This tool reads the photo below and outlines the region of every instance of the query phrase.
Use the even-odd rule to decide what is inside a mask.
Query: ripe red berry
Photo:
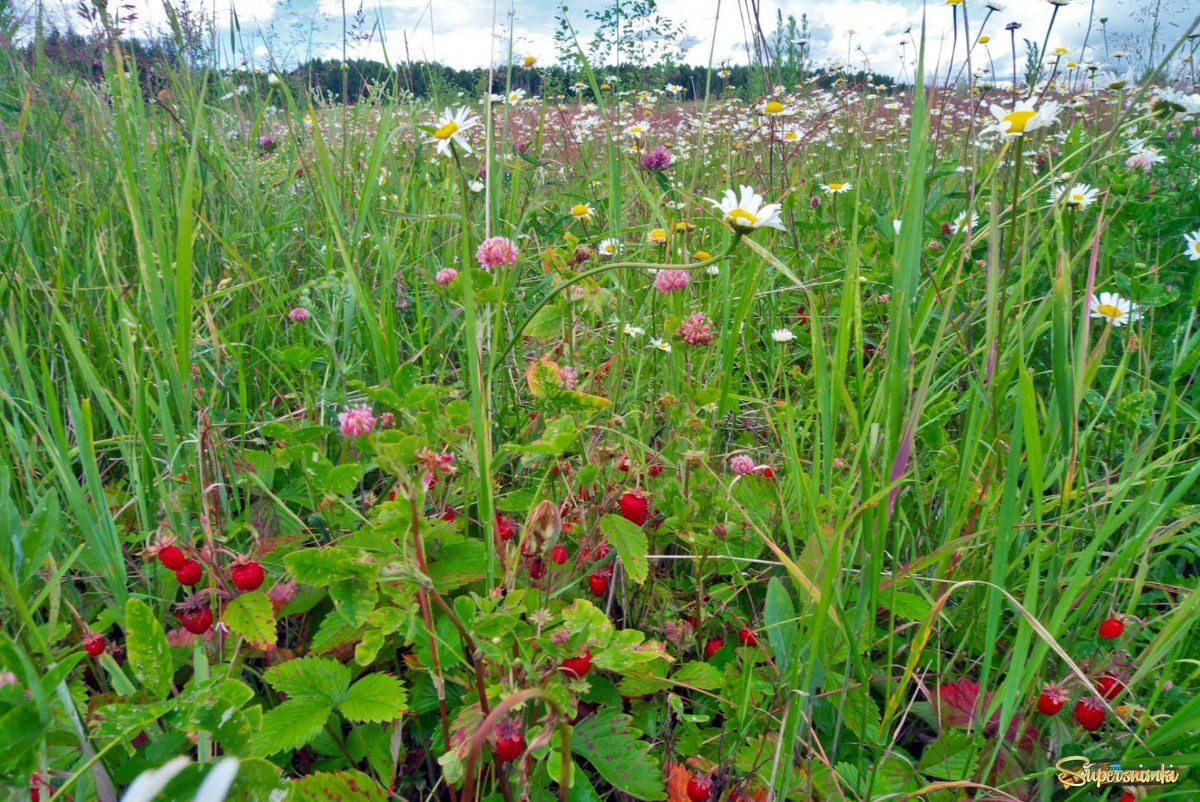
[[[568,558],[568,552],[565,546],[560,544],[553,547],[550,554],[551,560],[557,565],[561,565],[565,564]]]
[[[593,556],[594,560],[598,562],[604,559],[611,551],[611,546],[606,543],[601,543],[594,549]]]
[[[648,502],[644,494],[637,490],[628,490],[619,499],[620,513],[624,518],[638,526],[643,525],[648,517]]]
[[[258,589],[264,582],[264,572],[262,567],[257,561],[247,560],[243,562],[235,562],[232,566],[230,572],[231,579],[234,586],[243,591],[252,591]]]
[[[104,653],[106,646],[106,639],[102,634],[96,633],[90,633],[82,639],[82,645],[87,655],[91,657],[97,657]]]
[[[772,468],[769,466],[765,466],[761,471],[760,475],[765,478],[769,479],[774,477],[774,473]]]
[[[688,781],[686,792],[688,797],[691,802],[707,802],[710,796],[711,790],[711,782],[706,778],[699,778],[695,776],[691,776]]]
[[[706,642],[705,649],[706,658],[710,659],[722,648],[724,644],[722,639],[716,637],[712,637]]]
[[[1103,698],[1107,700],[1111,700],[1117,697],[1125,688],[1124,683],[1111,673],[1107,673],[1097,678],[1094,683]]]
[[[588,587],[592,594],[598,597],[602,596],[607,591],[609,584],[609,579],[604,573],[598,572],[594,572],[589,576],[588,583]]]
[[[539,581],[545,576],[546,570],[545,560],[537,556],[527,557],[525,562],[527,570],[531,579],[535,581]]]
[[[167,545],[159,550],[157,553],[158,560],[162,565],[170,570],[175,571],[179,569],[187,562],[187,558],[177,546],[173,545]]]
[[[443,513],[441,517],[443,521],[449,522],[453,522],[456,518],[455,510],[451,507],[447,507]]]
[[[497,514],[494,517],[494,522],[496,534],[502,542],[506,542],[510,540],[515,536],[517,529],[515,521],[510,517]]]
[[[497,758],[502,762],[511,762],[519,757],[524,753],[526,746],[525,736],[519,733],[518,734],[510,735],[497,738],[495,747]]]
[[[658,464],[653,464],[648,467],[648,472],[651,477],[655,477],[659,476],[662,472],[663,468]]]
[[[1044,715],[1051,716],[1056,715],[1062,708],[1067,698],[1063,690],[1055,685],[1046,684],[1038,699],[1037,706],[1038,712]]]
[[[1100,728],[1105,719],[1106,711],[1102,701],[1094,697],[1083,697],[1076,704],[1074,708],[1074,718],[1086,731],[1094,731]]]
[[[213,616],[211,610],[207,607],[201,607],[196,609],[178,612],[177,615],[184,629],[193,634],[200,635],[205,633],[211,628],[213,621]]]
[[[592,657],[589,651],[585,651],[577,656],[565,659],[562,663],[562,669],[570,676],[577,678],[582,678],[587,675],[591,668],[592,662]]]
[[[193,560],[186,560],[182,566],[175,571],[176,580],[182,585],[187,586],[193,586],[201,581],[203,574],[202,566],[197,562]]]
[[[1124,624],[1121,619],[1114,617],[1110,617],[1101,623],[1099,630],[1099,634],[1101,638],[1112,640],[1120,637],[1124,631]]]
[[[748,628],[742,627],[738,633],[739,640],[743,646],[750,647],[754,647],[758,645],[758,640],[756,634]]]
[[[1126,791],[1121,795],[1119,802],[1136,802],[1136,797],[1132,792]]]

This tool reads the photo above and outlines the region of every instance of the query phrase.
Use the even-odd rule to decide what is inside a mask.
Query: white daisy
[[[952,231],[956,234],[961,233],[968,229],[975,232],[978,222],[978,215],[974,213],[970,214],[969,222],[968,224],[967,213],[965,210],[957,215],[952,225]]]
[[[654,348],[660,351],[669,353],[672,349],[670,343],[657,338],[652,338],[648,346],[649,347]]]
[[[1054,190],[1054,196],[1056,201],[1071,209],[1080,210],[1085,209],[1096,201],[1099,190],[1086,184],[1075,184],[1071,186],[1061,185]]]
[[[626,323],[623,328],[624,335],[633,338],[641,337],[646,331],[642,328]]]
[[[614,238],[607,238],[600,241],[597,246],[597,251],[601,257],[611,258],[620,252],[620,241]]]
[[[1189,260],[1194,261],[1200,260],[1200,229],[1189,233],[1185,233],[1184,236],[1186,244],[1185,253]]]
[[[852,183],[848,182],[832,182],[827,184],[820,184],[820,188],[827,194],[838,194],[850,191],[853,187]]]
[[[710,198],[703,198],[723,214],[725,221],[737,230],[748,231],[763,227],[771,227],[783,231],[787,231],[779,217],[780,204],[763,204],[763,198],[749,186],[740,185],[740,197],[731,189],[726,190],[721,202]]]
[[[449,109],[445,110],[432,135],[433,139],[425,141],[429,144],[436,144],[437,152],[448,157],[451,153],[450,146],[453,141],[467,153],[472,153],[471,149],[463,134],[479,122],[478,117],[472,115],[470,109],[466,106],[455,109]]]
[[[1003,138],[1010,139],[1050,125],[1054,123],[1061,108],[1058,103],[1049,100],[1044,102],[1040,108],[1036,108],[1030,101],[1018,101],[1012,110],[1006,110],[1002,107],[994,104],[989,108],[996,120],[994,124],[981,130],[980,134],[999,133]]]
[[[1114,326],[1121,326],[1128,322],[1139,320],[1142,316],[1130,301],[1114,293],[1106,292],[1091,298],[1089,305],[1090,316],[1094,318],[1105,318]]]

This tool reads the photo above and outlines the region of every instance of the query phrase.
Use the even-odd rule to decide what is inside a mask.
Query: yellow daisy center
[[[798,135],[794,132],[790,131],[784,134],[784,139],[788,141],[794,141],[798,139]]]
[[[711,258],[711,254],[706,251],[701,250],[693,253],[693,258],[697,261],[705,261]]]
[[[651,231],[648,238],[653,242],[661,243],[666,241],[667,237],[666,230],[659,228]]]
[[[448,139],[452,136],[459,130],[458,122],[451,120],[440,126],[434,133],[434,137],[440,140]]]
[[[751,227],[757,223],[757,217],[753,214],[741,208],[736,208],[727,213],[726,219],[736,226]]]
[[[580,218],[588,216],[589,210],[585,204],[576,204],[571,209],[571,213],[575,218]]]
[[[1022,110],[1008,113],[1002,118],[1002,122],[1008,122],[1008,133],[1023,133],[1029,121],[1035,116],[1036,112],[1032,110]]]
[[[844,188],[845,184],[838,182],[834,182],[827,185],[830,191],[836,192],[840,191]]]
[[[986,44],[990,42],[990,37],[985,35],[978,38],[978,43],[982,44]]]
[[[769,114],[776,114],[780,113],[785,109],[782,103],[778,101],[768,101],[764,106],[764,111]]]
[[[1193,244],[1192,249],[1194,252],[1200,254],[1200,239],[1196,239],[1198,240]]]
[[[1097,306],[1097,311],[1101,314],[1112,319],[1119,319],[1122,315],[1121,310],[1116,306],[1102,303]]]

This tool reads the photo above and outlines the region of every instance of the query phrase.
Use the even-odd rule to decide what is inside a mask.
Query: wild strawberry
[[[176,580],[182,585],[187,586],[193,586],[197,584],[202,580],[203,572],[201,565],[197,562],[193,560],[185,560],[184,564],[175,571]]]
[[[517,533],[517,529],[515,521],[511,518],[507,516],[503,516],[497,513],[494,517],[495,532],[502,542],[506,542],[512,539]]]
[[[498,759],[502,762],[510,762],[521,756],[524,752],[526,747],[525,735],[519,734],[518,735],[502,738],[498,738],[496,742],[496,754]]]
[[[230,570],[231,582],[241,591],[252,591],[258,589],[264,582],[264,572],[262,566],[257,561],[244,557],[235,561]]]
[[[1099,628],[1098,633],[1101,638],[1112,640],[1120,637],[1124,631],[1124,623],[1120,618],[1110,617],[1102,622]]]
[[[630,464],[627,456],[623,455],[622,456],[619,461],[617,466],[620,471],[627,473],[630,469]]]
[[[591,574],[588,579],[588,586],[591,593],[595,596],[599,597],[605,594],[609,585],[609,580],[607,575],[598,571]]]
[[[551,551],[550,556],[551,561],[560,566],[566,563],[568,556],[568,552],[565,546],[561,544],[557,544]]]
[[[452,522],[456,520],[456,514],[455,510],[451,507],[447,507],[441,516],[441,520],[448,522]]]
[[[761,469],[760,475],[765,478],[769,479],[774,477],[774,471],[770,466],[766,466]]]
[[[649,465],[648,472],[651,477],[657,477],[662,473],[663,469],[658,463]]]
[[[1121,694],[1125,689],[1124,683],[1111,673],[1107,673],[1097,678],[1094,683],[1101,696],[1107,700],[1112,700]]]
[[[738,633],[739,640],[743,646],[750,647],[754,647],[758,645],[758,640],[756,634],[748,628],[742,627]]]
[[[179,611],[177,615],[183,627],[189,632],[196,635],[202,635],[212,627],[213,617],[211,610],[206,606],[202,606]]]
[[[582,678],[587,675],[591,668],[592,662],[592,657],[589,651],[585,650],[580,655],[563,660],[562,665],[562,669],[570,676],[577,678]]]
[[[87,655],[91,657],[98,657],[103,654],[106,648],[106,639],[101,633],[90,633],[82,639],[82,645]]]
[[[611,551],[611,546],[606,543],[600,543],[593,552],[593,558],[598,562],[606,558]]]
[[[1121,795],[1119,802],[1136,802],[1136,797],[1132,792],[1126,791]]]
[[[706,658],[710,659],[722,648],[724,644],[722,639],[716,637],[712,637],[706,642],[705,649]]]
[[[546,569],[545,561],[540,557],[536,556],[526,557],[525,564],[531,580],[538,581],[545,577]]]
[[[648,518],[648,502],[644,494],[637,490],[628,490],[619,499],[620,513],[624,518],[638,526],[642,526]]]
[[[1095,697],[1083,697],[1076,704],[1074,708],[1074,718],[1086,731],[1094,731],[1100,728],[1104,722],[1106,715],[1106,710],[1101,700]]]
[[[1067,698],[1066,694],[1060,686],[1047,683],[1044,687],[1038,699],[1037,706],[1038,712],[1044,715],[1051,716],[1056,715],[1062,708]]]
[[[711,781],[705,777],[690,776],[688,781],[686,791],[688,797],[691,802],[707,802],[711,793]]]
[[[496,725],[496,735],[495,748],[497,759],[502,762],[510,762],[521,756],[526,748],[526,741],[520,723],[512,719],[503,719]]]
[[[162,565],[170,570],[175,571],[179,570],[187,561],[187,559],[183,552],[175,545],[169,544],[158,550],[157,555],[158,560]]]

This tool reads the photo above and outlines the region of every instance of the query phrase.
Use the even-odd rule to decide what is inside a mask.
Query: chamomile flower
[[[588,203],[579,203],[571,206],[570,213],[573,218],[585,222],[589,222],[592,218],[594,214],[593,208]]]
[[[759,105],[758,110],[762,113],[775,116],[787,114],[791,112],[781,101],[773,99],[768,99]]]
[[[645,334],[644,328],[643,328],[627,323],[623,326],[622,331],[624,335],[633,338],[637,338]]]
[[[656,228],[647,233],[648,240],[651,244],[662,245],[666,243],[668,238],[667,232],[661,228]]]
[[[853,188],[853,184],[849,182],[831,182],[827,184],[821,184],[820,187],[826,194],[839,194],[847,192]]]
[[[1184,234],[1185,241],[1186,245],[1185,250],[1185,254],[1190,261],[1195,261],[1200,260],[1200,228],[1195,231]]]
[[[1092,318],[1103,318],[1113,325],[1119,327],[1129,322],[1139,320],[1142,316],[1128,299],[1123,298],[1115,293],[1106,292],[1091,298],[1089,305],[1089,313]]]
[[[451,155],[451,143],[455,143],[467,153],[472,153],[471,149],[463,134],[479,122],[478,117],[472,115],[470,109],[464,106],[456,109],[446,109],[439,120],[430,140],[426,140],[427,144],[435,144],[438,153],[447,156]]]
[[[647,346],[663,352],[670,353],[672,349],[670,343],[664,340],[656,338],[652,338],[648,346]]]
[[[597,253],[604,258],[612,258],[620,252],[620,241],[614,238],[607,238],[600,241],[597,245]]]
[[[1057,187],[1054,191],[1054,199],[1069,209],[1082,210],[1093,204],[1098,196],[1098,189],[1082,183],[1070,186],[1064,185]]]
[[[740,197],[731,189],[726,190],[722,199],[718,201],[711,198],[705,198],[714,208],[722,213],[726,222],[736,229],[746,232],[765,227],[771,227],[783,231],[787,231],[779,217],[780,204],[763,204],[763,198],[749,186],[740,185]]]
[[[978,223],[978,215],[974,213],[970,214],[968,224],[968,212],[964,210],[957,215],[951,227],[954,234],[958,234],[963,232],[969,228],[971,231],[975,231]]]
[[[980,134],[991,133],[999,133],[1003,138],[1010,139],[1050,125],[1054,123],[1061,108],[1057,102],[1047,100],[1039,107],[1035,108],[1034,104],[1028,101],[1018,101],[1012,110],[1006,110],[1002,107],[994,104],[989,108],[996,120],[994,124],[981,130]]]
[[[795,335],[789,328],[779,328],[773,330],[771,334],[772,340],[777,343],[784,344],[793,340]]]

